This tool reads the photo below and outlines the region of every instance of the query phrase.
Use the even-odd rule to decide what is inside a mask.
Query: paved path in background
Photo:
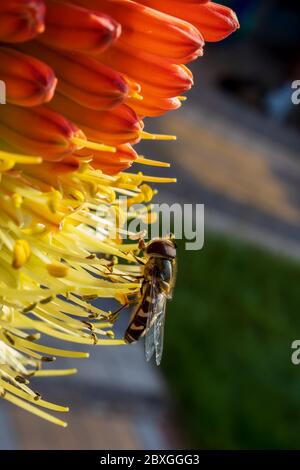
[[[272,250],[278,253],[300,258],[300,136],[265,122],[263,118],[253,113],[246,118],[243,112],[238,112],[238,107],[233,106],[226,108],[226,99],[222,109],[222,97],[215,92],[207,97],[195,95],[192,105],[162,119],[160,126],[152,129],[178,135],[178,141],[171,143],[155,143],[159,157],[172,163],[172,168],[164,173],[178,177],[178,184],[163,187],[161,199],[176,202],[189,202],[205,204],[206,227],[225,232],[235,237],[249,240]],[[144,144],[143,150],[146,154],[150,152],[149,144]],[[197,100],[202,104],[195,107]],[[262,132],[257,131],[260,123]]]
[[[90,359],[81,360],[57,359],[56,366],[66,368],[78,367],[78,374],[61,379],[34,379],[35,387],[43,396],[53,402],[70,406],[70,413],[59,417],[67,420],[69,425],[65,430],[0,401],[0,449],[121,449],[170,449],[182,446],[182,439],[176,427],[177,420],[174,418],[172,400],[159,370],[154,366],[145,362],[143,348],[141,344],[130,347],[89,347]],[[126,318],[122,318],[118,333],[120,337],[126,325]]]

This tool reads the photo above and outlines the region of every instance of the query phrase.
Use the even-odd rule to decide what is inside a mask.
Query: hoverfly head
[[[150,257],[156,257],[172,259],[176,258],[176,245],[174,241],[168,238],[169,239],[157,239],[152,241],[147,245],[146,250],[146,255]]]

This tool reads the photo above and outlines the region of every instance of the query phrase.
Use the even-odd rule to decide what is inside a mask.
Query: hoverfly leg
[[[140,239],[139,242],[139,244],[138,245],[140,250],[145,250],[146,248],[146,244],[144,239]]]
[[[171,287],[169,283],[165,281],[160,279],[159,282],[160,290],[166,294],[167,296],[170,293],[171,289]]]
[[[145,266],[147,262],[145,261],[143,261],[135,255],[134,254],[132,255],[137,262],[139,264],[143,266]]]
[[[125,309],[130,305],[130,304],[129,300],[127,303],[123,305],[114,312],[111,312],[108,317],[108,321],[113,324],[116,322],[121,312]]]

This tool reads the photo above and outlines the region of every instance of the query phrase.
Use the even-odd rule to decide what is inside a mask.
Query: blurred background
[[[172,162],[172,168],[164,174],[178,176],[178,185],[163,186],[158,197],[160,201],[205,204],[205,246],[201,252],[185,252],[183,243],[179,243],[179,273],[175,299],[168,307],[165,351],[162,367],[158,369],[144,362],[142,344],[126,348],[91,348],[89,361],[56,361],[59,367],[78,367],[79,374],[68,379],[37,379],[35,388],[51,400],[70,405],[69,428],[62,430],[11,406],[0,405],[0,449],[283,449],[300,449],[300,368],[291,364],[291,343],[300,337],[300,154],[300,106],[292,103],[292,82],[300,79],[300,6],[291,1],[261,0],[222,1],[237,11],[242,29],[224,43],[207,45],[206,55],[192,66],[196,85],[181,110],[148,124],[149,130],[178,135],[178,142],[142,144],[140,151],[147,156]],[[124,314],[119,324],[120,335],[124,330],[128,317]]]

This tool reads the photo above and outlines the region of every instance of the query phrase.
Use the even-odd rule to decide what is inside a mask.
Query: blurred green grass
[[[166,349],[163,361],[163,368],[172,392],[176,399],[192,447],[202,449],[300,449],[300,368],[291,364],[291,343],[296,339],[300,339],[300,264],[270,254],[248,245],[208,234],[203,251],[199,252],[185,252],[183,242],[179,246],[179,265],[177,286],[174,300],[168,306],[166,332]]]

